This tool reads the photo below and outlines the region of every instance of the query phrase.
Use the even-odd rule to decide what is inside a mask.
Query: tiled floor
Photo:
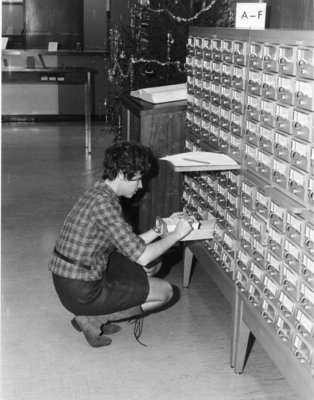
[[[93,127],[93,156],[86,156],[84,148],[84,129],[81,123],[59,123],[55,124],[3,124],[2,129],[2,370],[2,400],[183,400],[187,399],[238,400],[294,400],[298,397],[259,345],[255,344],[243,375],[235,375],[229,364],[231,332],[230,321],[231,311],[229,305],[201,268],[196,268],[189,290],[181,290],[182,262],[169,263],[166,278],[177,287],[178,299],[171,307],[161,312],[150,315],[145,319],[142,340],[148,347],[140,346],[134,339],[131,325],[123,323],[121,332],[114,335],[112,345],[105,348],[95,349],[88,346],[82,334],[74,331],[70,324],[71,315],[61,306],[55,293],[47,265],[57,234],[67,213],[79,194],[89,186],[100,174],[104,147],[114,139],[101,125]]]

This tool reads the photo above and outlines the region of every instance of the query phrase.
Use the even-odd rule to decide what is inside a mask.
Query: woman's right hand
[[[191,223],[188,218],[180,218],[179,222],[177,224],[174,232],[178,235],[179,239],[177,240],[181,240],[182,239],[190,233],[193,229]]]

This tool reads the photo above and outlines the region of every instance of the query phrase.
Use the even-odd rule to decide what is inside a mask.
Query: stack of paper
[[[185,83],[181,84],[164,86],[149,88],[140,89],[136,91],[131,91],[131,96],[141,99],[154,104],[168,102],[183,100],[186,100],[187,94],[186,84]]]
[[[198,221],[190,215],[189,217],[194,219],[192,226],[193,230],[186,236],[181,241],[202,240],[212,238],[214,230],[216,223],[216,218],[211,215],[209,215],[208,219],[204,220]],[[161,224],[162,232],[162,237],[166,236],[170,232],[174,231],[179,218],[172,217],[166,218],[162,218],[158,217],[156,221],[156,226]]]
[[[237,162],[227,155],[222,153],[209,152],[201,151],[195,151],[191,152],[187,152],[163,157],[159,159],[169,162],[175,171],[182,172],[187,171],[204,171],[221,170],[225,170],[240,169],[241,167]]]
[[[177,225],[180,220],[180,217],[172,216],[174,217],[162,218],[162,219],[165,224],[167,224],[163,226],[165,227],[167,232],[173,232],[175,229]],[[195,217],[191,216],[188,217],[191,219],[191,223],[193,230],[198,229],[200,224],[199,221],[197,221]]]

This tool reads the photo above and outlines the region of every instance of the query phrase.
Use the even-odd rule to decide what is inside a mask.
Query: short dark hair
[[[104,170],[103,175],[103,179],[114,180],[120,172],[122,173],[127,180],[130,180],[140,173],[142,177],[150,172],[154,157],[151,149],[139,143],[128,141],[122,141],[114,144],[106,149],[103,165]]]

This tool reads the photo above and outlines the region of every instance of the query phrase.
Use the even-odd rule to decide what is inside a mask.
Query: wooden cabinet
[[[182,151],[185,132],[185,117],[186,101],[181,101],[158,104],[153,104],[127,96],[122,97],[122,135],[124,140],[130,140],[138,142],[150,147],[157,158],[167,155],[178,153]],[[158,170],[154,176],[144,185],[144,189],[142,197],[132,202],[133,206],[133,215],[137,213],[134,209],[138,209],[138,215],[137,220],[139,231],[145,231],[152,227],[155,221],[157,215],[166,217],[180,209],[181,181],[180,174],[170,171],[165,162],[159,161],[157,166]]]
[[[242,166],[240,171],[224,171],[187,173],[184,177],[182,200],[184,210],[199,219],[214,216],[216,220],[213,238],[188,245],[185,251],[184,286],[188,285],[193,255],[198,260],[231,304],[233,312],[233,338],[231,348],[231,365],[238,374],[244,369],[250,337],[255,337],[294,388],[300,399],[312,399],[314,388],[314,218],[313,210],[314,154],[314,98],[313,31],[247,30],[219,28],[194,28],[190,30],[187,63],[187,132],[185,143],[185,151],[206,150],[228,154]]]

